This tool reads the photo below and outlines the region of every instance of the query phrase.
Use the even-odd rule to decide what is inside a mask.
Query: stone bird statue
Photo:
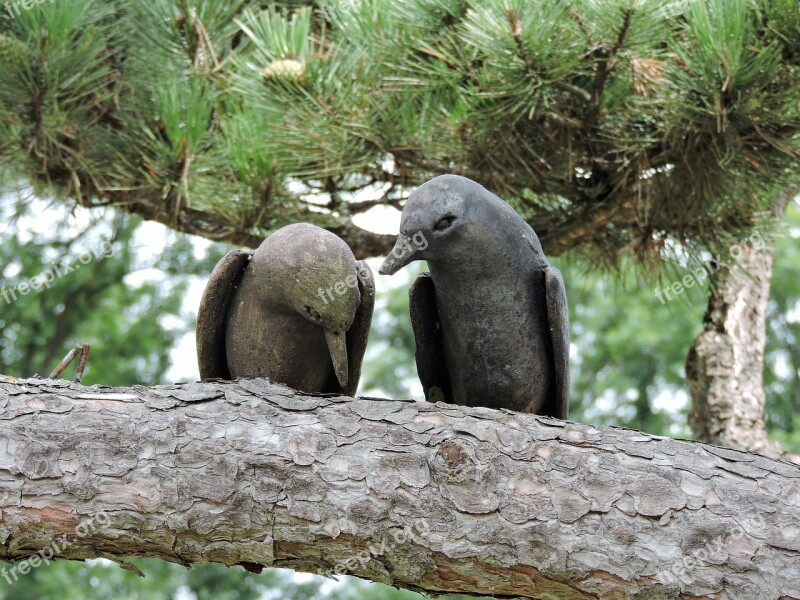
[[[353,396],[357,388],[374,306],[374,281],[370,268],[362,261],[356,261],[349,247],[336,235],[311,224],[297,224],[284,227],[273,233],[252,253],[239,250],[230,251],[215,267],[203,295],[197,317],[197,354],[201,379],[266,377],[304,392],[338,393]]]
[[[409,292],[411,320],[415,336],[417,370],[428,401],[444,401],[463,405],[503,408],[566,419],[568,414],[569,380],[569,331],[566,292],[560,271],[548,264],[536,233],[510,205],[468,178],[444,174],[425,183],[412,193],[403,208],[398,242],[379,270],[389,276],[415,260],[427,260],[431,272],[419,275]]]

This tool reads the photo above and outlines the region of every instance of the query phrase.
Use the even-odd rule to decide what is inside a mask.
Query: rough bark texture
[[[203,561],[287,567],[308,572],[347,573],[419,591],[477,593],[506,597],[576,599],[617,598],[800,598],[800,467],[786,462],[714,446],[647,435],[632,430],[582,425],[512,412],[438,404],[303,395],[264,380],[110,389],[52,380],[6,380],[0,381],[0,559],[26,561],[4,566],[6,574],[21,577],[45,547],[66,558],[153,556],[187,565]]]
[[[129,198],[133,195],[127,192],[92,190],[102,201],[95,204],[90,196],[81,195],[77,199],[79,203],[90,208],[96,205],[119,204],[127,211],[181,232],[200,236],[215,241],[228,243],[249,248],[257,248],[264,239],[271,214],[261,214],[258,220],[244,218],[242,224],[233,224],[228,219],[209,211],[203,211],[180,205],[176,216],[171,205],[164,202],[163,198],[153,198],[146,194],[137,194],[135,202]],[[358,260],[386,254],[393,246],[396,236],[374,233],[348,222],[325,228],[340,236],[348,244]],[[314,222],[313,213],[301,215],[297,221]]]
[[[769,440],[764,422],[765,393],[763,383],[764,356],[766,341],[766,316],[774,257],[774,247],[770,244],[741,243],[737,247],[738,256],[721,257],[727,263],[711,275],[711,290],[702,332],[696,338],[687,357],[686,374],[693,401],[693,408],[690,421],[695,439],[702,441],[800,463],[800,457],[788,454],[780,445]],[[780,219],[788,202],[797,192],[791,191],[783,195],[774,205],[774,216]]]

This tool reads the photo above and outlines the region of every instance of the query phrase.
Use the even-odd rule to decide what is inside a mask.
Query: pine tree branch
[[[623,20],[614,43],[609,49],[601,45],[597,50],[598,63],[591,94],[593,103],[591,109],[584,120],[586,129],[590,130],[596,126],[600,113],[606,83],[613,68],[616,57],[623,46],[629,30],[634,9],[629,8],[624,11]]]
[[[588,103],[593,100],[592,94],[577,86],[564,81],[557,81],[552,83],[553,86],[567,92],[576,97]]]
[[[291,23],[292,13],[272,15],[252,40],[223,13],[193,14],[183,2],[182,27],[163,11],[131,8],[119,1],[121,28],[136,20],[139,34],[128,38],[101,14],[110,3],[95,3],[69,31],[16,31],[0,40],[15,62],[0,71],[0,143],[5,161],[14,161],[31,181],[52,186],[46,192],[90,206],[114,206],[188,233],[252,248],[274,227],[301,219],[342,232],[358,257],[386,254],[392,246],[391,236],[378,236],[354,227],[351,219],[379,203],[352,204],[346,195],[362,181],[390,181],[406,192],[435,175],[452,171],[480,181],[509,201],[533,197],[561,200],[532,202],[530,220],[551,255],[582,246],[588,255],[621,256],[640,239],[633,204],[647,206],[647,227],[666,237],[707,249],[761,215],[772,191],[796,178],[797,87],[794,54],[767,51],[789,43],[795,8],[788,6],[746,36],[747,48],[764,48],[740,96],[731,97],[725,110],[736,117],[720,134],[712,108],[718,89],[704,87],[715,71],[716,53],[706,54],[680,18],[652,16],[648,43],[637,37],[637,52],[659,54],[659,86],[644,91],[617,81],[608,89],[630,34],[636,8],[620,13],[617,4],[595,4],[599,23],[620,23],[611,40],[573,11],[546,12],[552,32],[573,32],[569,39],[553,38],[551,50],[538,48],[534,32],[521,30],[536,18],[535,5],[489,6],[468,15],[463,1],[445,18],[444,29],[410,29],[385,14],[384,35],[349,36],[345,17],[327,32],[323,52],[310,51],[322,42]],[[304,60],[302,85],[264,81],[257,64],[276,59],[289,47]],[[329,178],[335,185],[328,210],[317,211],[291,184]],[[483,28],[511,28],[513,45],[488,35],[481,44],[460,37],[467,24],[477,37]],[[63,48],[77,48],[83,52],[79,68],[47,51],[58,37]],[[536,89],[521,83],[516,63],[507,76],[495,72],[511,51]],[[665,56],[661,43],[671,35],[693,60],[686,69],[679,52]],[[353,6],[350,25],[357,31],[372,21],[367,8]],[[412,3],[399,12],[437,18],[428,5]],[[164,77],[154,81],[149,66],[166,57]],[[172,148],[184,139],[192,139],[182,155]],[[436,56],[419,59],[420,49],[435,49]],[[384,85],[388,82],[423,82],[423,86]],[[619,235],[603,235],[597,230],[608,225]],[[386,204],[400,208],[397,193]],[[576,180],[578,167],[591,176]],[[71,82],[67,91],[52,82]],[[147,23],[164,35],[153,37]],[[748,19],[761,18],[748,7]]]
[[[506,10],[506,16],[509,23],[517,55],[522,62],[528,75],[534,83],[539,80],[538,72],[525,47],[522,38],[522,26],[518,17],[512,9]],[[567,92],[571,95],[586,102],[592,102],[593,96],[578,86],[562,81],[556,81],[551,84],[557,88]],[[561,116],[551,111],[546,114],[558,118]]]
[[[84,387],[67,381],[5,378],[0,384],[0,420],[6,442],[0,450],[0,559],[16,561],[0,568],[0,576],[16,581],[45,556],[82,560],[99,556],[122,562],[129,556],[155,557],[185,565],[211,561],[258,570],[267,565],[330,575],[350,574],[416,591],[577,600],[656,597],[712,599],[800,597],[800,466],[752,454],[610,427],[595,427],[517,413],[452,405],[356,398],[308,396],[261,379],[127,388]]]

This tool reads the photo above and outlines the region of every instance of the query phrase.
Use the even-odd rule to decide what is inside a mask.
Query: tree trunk
[[[712,263],[717,270],[711,274],[709,302],[704,320],[704,331],[697,336],[687,356],[686,375],[693,401],[690,423],[696,440],[799,462],[800,457],[788,454],[780,445],[769,440],[764,422],[765,394],[763,384],[764,355],[766,340],[766,316],[774,257],[774,246],[756,232],[748,239],[729,249],[729,255],[717,257]],[[784,193],[773,206],[774,218],[780,219],[796,190]]]
[[[413,590],[549,599],[646,598],[800,598],[800,467],[786,462],[694,442],[656,437],[620,428],[587,426],[505,411],[416,402],[304,395],[263,380],[126,388],[84,387],[64,380],[6,380],[0,382],[0,559],[18,561],[0,569],[0,575],[11,583],[52,556],[68,558],[151,556],[187,565],[208,561],[248,567],[275,566],[322,574],[351,574]]]

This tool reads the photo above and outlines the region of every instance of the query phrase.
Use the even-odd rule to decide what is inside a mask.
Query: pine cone
[[[272,62],[263,70],[262,74],[265,79],[282,79],[302,83],[305,81],[305,64],[299,61],[292,59],[286,59],[282,60],[277,60]]]

